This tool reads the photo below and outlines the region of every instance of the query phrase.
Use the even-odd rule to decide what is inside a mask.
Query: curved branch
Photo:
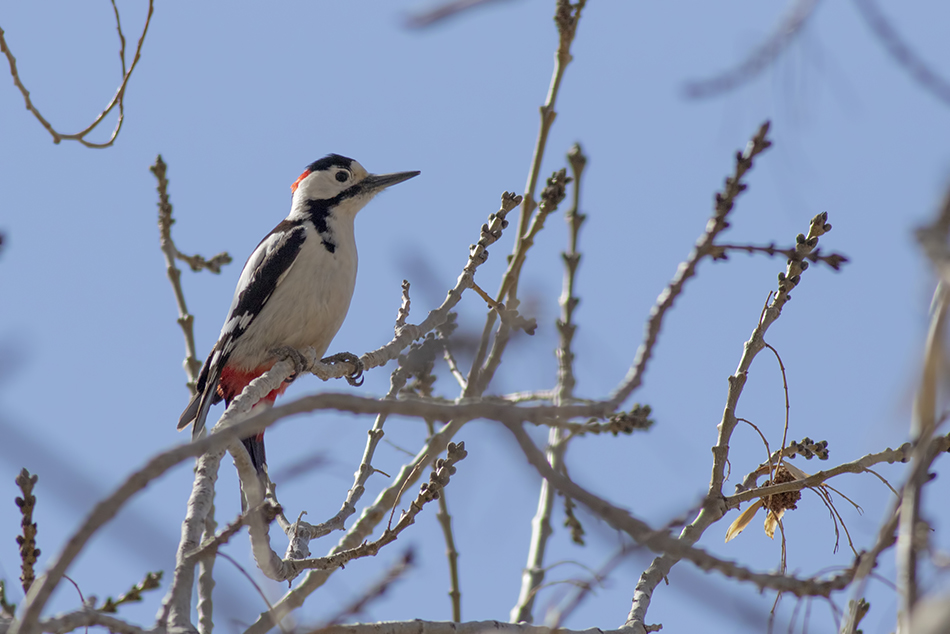
[[[817,0],[798,0],[778,24],[770,37],[758,46],[737,66],[711,78],[686,82],[683,93],[687,98],[696,99],[712,97],[735,89],[752,80],[772,64],[802,30],[817,5]]]
[[[74,140],[89,148],[105,148],[113,145],[120,131],[124,118],[124,97],[128,82],[140,58],[141,52],[154,10],[154,0],[149,0],[147,16],[132,62],[126,71],[125,48],[125,41],[115,0],[112,0],[120,42],[120,55],[122,66],[123,78],[114,96],[106,107],[86,129],[74,134],[65,134],[58,132],[33,103],[30,97],[30,93],[20,78],[15,58],[5,40],[4,31],[0,27],[0,51],[6,56],[14,83],[23,96],[27,110],[31,112],[41,124],[52,135],[55,145],[64,140]],[[86,142],[85,137],[97,127],[117,105],[119,113],[116,125],[108,141],[102,143]]]

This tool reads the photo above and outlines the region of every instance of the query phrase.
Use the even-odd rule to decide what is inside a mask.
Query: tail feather
[[[242,370],[225,365],[219,370],[220,364],[212,352],[198,381],[199,392],[193,396],[180,418],[178,425],[179,430],[193,423],[193,439],[198,439],[203,433],[210,408],[214,403],[223,399],[228,404],[245,389],[249,383],[269,369],[270,365],[264,366],[251,370]],[[256,435],[242,440],[259,475],[266,474],[266,458],[262,433]],[[285,383],[260,400],[252,409],[257,410],[272,406],[277,396],[285,391],[289,383]]]
[[[211,405],[220,398],[216,399],[220,373],[215,369],[204,383],[204,389],[193,396],[181,416],[178,423],[178,431],[194,422],[192,433],[193,440],[199,438],[204,428]]]
[[[195,394],[191,399],[181,416],[178,423],[177,428],[179,431],[188,426],[196,418],[202,394]]]
[[[191,399],[180,417],[177,429],[182,430],[194,421],[193,439],[197,439],[204,428],[208,412],[212,404],[221,400],[218,394],[218,386],[221,372],[220,367],[227,359],[227,355],[223,360],[218,352],[220,341],[212,348],[202,367],[196,382],[196,393]]]
[[[258,474],[266,473],[266,460],[265,449],[262,432],[257,435],[243,439],[242,441],[250,456],[252,462]]]
[[[204,430],[206,421],[210,408],[215,401],[220,376],[220,372],[215,368],[211,373],[197,404],[192,433],[193,440],[199,438]]]

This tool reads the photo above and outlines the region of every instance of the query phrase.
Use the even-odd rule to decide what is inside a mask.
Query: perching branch
[[[476,270],[489,258],[487,248],[501,237],[502,231],[508,225],[507,214],[521,202],[522,197],[508,192],[503,192],[500,210],[489,216],[489,222],[482,226],[479,240],[470,250],[468,260],[453,289],[449,291],[446,298],[438,308],[430,312],[422,322],[417,325],[408,324],[399,328],[395,337],[388,343],[376,350],[364,354],[361,358],[365,370],[381,366],[395,359],[411,342],[421,338],[431,331],[447,321],[451,312],[461,299],[463,292],[471,287]],[[342,370],[347,364],[340,364]]]

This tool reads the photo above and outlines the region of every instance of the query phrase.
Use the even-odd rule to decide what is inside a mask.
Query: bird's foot
[[[294,364],[294,374],[289,377],[286,381],[288,383],[293,382],[301,374],[308,371],[310,366],[309,361],[303,353],[295,348],[289,347],[281,347],[272,351],[274,355],[281,359],[290,359]]]
[[[358,387],[362,385],[364,381],[363,373],[364,371],[364,365],[361,359],[353,353],[347,352],[341,352],[321,359],[322,363],[334,364],[339,363],[350,363],[355,366],[355,370],[344,377],[351,386]]]

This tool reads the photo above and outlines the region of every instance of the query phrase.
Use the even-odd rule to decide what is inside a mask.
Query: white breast
[[[332,237],[336,247],[332,253],[324,246],[322,236],[308,223],[306,240],[291,268],[283,275],[274,291],[248,329],[240,338],[228,363],[250,371],[274,360],[273,349],[284,347],[301,348],[313,347],[319,357],[323,356],[345,319],[355,286],[358,261],[352,223],[335,223]]]

